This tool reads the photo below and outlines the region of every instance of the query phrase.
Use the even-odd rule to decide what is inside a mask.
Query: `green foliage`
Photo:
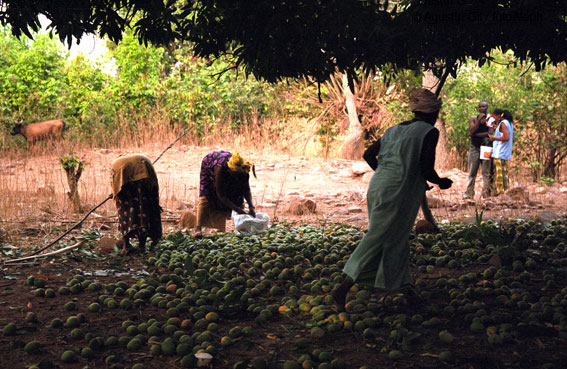
[[[134,38],[132,32],[127,32],[124,37],[121,43],[116,46],[112,53],[117,67],[117,74],[115,79],[109,87],[112,102],[116,105],[121,104],[121,108],[132,111],[140,112],[147,112],[155,105],[159,88],[165,68],[164,62],[165,52],[163,48],[151,46],[152,45],[144,46],[139,44],[138,40]]]
[[[60,158],[60,162],[62,166],[65,170],[72,169],[82,170],[87,163],[81,160],[78,156],[71,152],[70,152]]]
[[[566,88],[567,68],[564,63],[554,66],[549,66],[539,73],[527,65],[515,67],[516,59],[512,53],[496,53],[495,62],[478,68],[472,61],[460,67],[457,79],[450,79],[445,85],[443,115],[448,127],[448,144],[455,148],[462,161],[460,166],[465,167],[470,140],[468,133],[469,116],[477,114],[476,106],[480,100],[487,100],[490,113],[496,108],[508,109],[514,117],[514,145],[513,154],[516,165],[522,163],[532,170],[533,177],[536,181],[546,169],[552,167],[556,168],[564,159],[567,154],[567,147],[561,143],[560,137],[564,137],[567,132],[567,117],[565,111],[567,100]],[[555,172],[547,175],[553,177]]]
[[[567,154],[567,147],[563,139],[567,134],[567,114],[566,110],[567,102],[566,86],[567,78],[567,65],[563,63],[555,67],[549,67],[540,73],[533,73],[529,84],[525,86],[527,93],[517,102],[523,110],[518,114],[521,119],[519,127],[522,135],[517,142],[523,153],[522,163],[540,163],[532,167],[532,176],[535,182],[542,177],[557,178],[557,169],[564,161]]]
[[[455,64],[470,57],[482,64],[491,58],[487,53],[496,48],[511,49],[524,61],[532,60],[538,71],[550,61],[556,63],[566,60],[567,38],[567,6],[561,0],[525,0],[519,1],[485,0],[476,7],[470,2],[407,0],[402,1],[306,0],[299,2],[263,0],[158,1],[136,0],[85,0],[74,2],[71,16],[61,13],[57,1],[3,0],[4,11],[0,13],[0,25],[11,24],[15,36],[29,35],[40,28],[39,14],[46,16],[50,29],[70,45],[72,39],[94,31],[118,43],[128,29],[133,29],[137,39],[146,44],[167,45],[175,41],[191,41],[200,57],[216,57],[224,53],[231,53],[248,74],[274,82],[287,77],[304,77],[324,81],[338,70],[353,71],[362,68],[396,71],[403,69],[421,70],[424,66],[440,72],[439,64],[445,64],[451,72]]]
[[[260,122],[266,118],[280,115],[283,106],[279,96],[282,88],[242,76],[228,58],[222,58],[213,63],[194,57],[188,46],[180,46],[169,49],[140,45],[131,32],[125,34],[123,42],[110,48],[116,64],[116,76],[103,72],[99,64],[94,64],[82,55],[68,60],[62,45],[44,35],[37,35],[33,41],[23,37],[19,40],[10,35],[9,30],[2,28],[0,33],[1,59],[6,62],[0,65],[0,119],[4,122],[11,122],[19,118],[29,122],[52,119],[60,116],[64,118],[69,129],[68,137],[97,144],[111,140],[119,141],[124,128],[137,133],[145,121],[149,120],[149,124],[158,124],[155,119],[147,119],[158,112],[163,112],[162,116],[184,127],[188,127],[195,136],[202,137],[206,132],[239,129],[242,125]]]
[[[483,220],[484,210],[479,213],[478,209],[476,207],[475,209],[475,223],[477,227],[481,227],[483,224]]]
[[[550,186],[554,184],[556,179],[548,177],[544,175],[542,175],[540,179],[540,183],[541,183],[546,186]]]
[[[63,45],[45,35],[36,35],[34,40],[14,38],[6,27],[0,29],[0,111],[0,119],[7,128],[3,130],[5,147],[14,147],[16,140],[6,135],[9,123],[21,117],[25,123],[64,117],[68,128],[67,137],[97,144],[120,141],[126,130],[135,134],[143,130],[150,131],[169,119],[174,126],[188,128],[195,139],[213,132],[221,133],[263,123],[266,119],[294,117],[317,118],[321,125],[318,133],[326,144],[330,143],[336,134],[344,132],[348,126],[344,112],[344,102],[341,82],[320,84],[323,103],[319,102],[319,86],[311,80],[274,84],[268,84],[246,75],[233,58],[222,57],[212,61],[196,57],[190,46],[181,43],[167,48],[140,45],[132,32],[126,33],[122,43],[112,46],[110,54],[116,62],[116,75],[108,74],[82,56],[69,60]],[[567,148],[562,141],[567,134],[566,97],[567,67],[563,64],[548,67],[537,73],[528,65],[513,67],[517,61],[513,54],[495,52],[493,63],[479,67],[472,61],[461,66],[457,79],[450,79],[445,86],[443,115],[448,127],[448,145],[456,149],[464,169],[469,145],[468,116],[475,114],[478,101],[485,98],[489,103],[489,112],[498,107],[509,109],[514,116],[514,164],[528,167],[535,181],[549,182],[557,176],[557,169],[567,156]],[[390,85],[385,83],[382,72],[364,74],[361,68],[359,80],[354,84],[357,107],[364,129],[377,137],[389,126],[408,118],[407,91],[418,87],[419,73],[400,72]],[[161,120],[152,118],[159,113]]]
[[[104,90],[107,84],[109,76],[104,74],[99,67],[94,65],[80,53],[77,57],[69,61],[65,67],[64,72],[66,77],[67,93],[65,97],[65,110],[64,115],[73,117],[82,123],[92,122],[93,113],[97,111],[95,102],[99,100],[104,94]]]
[[[457,239],[461,239],[467,242],[474,242],[475,240],[479,240],[484,243],[490,243],[498,245],[505,245],[511,242],[514,235],[509,233],[508,230],[499,227],[490,221],[485,224],[482,220],[482,212],[479,216],[478,211],[475,215],[475,223],[467,226],[455,232],[455,236]]]
[[[443,111],[443,116],[449,127],[447,139],[450,146],[456,148],[459,158],[462,158],[462,167],[466,164],[467,155],[470,144],[470,139],[468,135],[469,123],[469,117],[478,113],[476,109],[479,101],[484,100],[488,102],[488,112],[492,112],[496,108],[510,108],[507,94],[514,89],[509,83],[517,79],[521,71],[515,68],[509,68],[504,65],[495,63],[479,68],[471,62],[461,67],[457,79],[448,80],[444,89],[445,93]],[[499,61],[505,63],[509,55],[499,54]],[[514,111],[513,108],[508,110]]]
[[[411,115],[407,101],[408,91],[421,87],[421,75],[408,71],[400,72],[396,79],[386,82],[381,72],[374,73],[361,70],[356,72],[357,78],[353,83],[355,102],[358,117],[368,142],[371,142],[380,137],[388,127],[408,119]],[[292,82],[287,85],[287,90],[285,104],[286,114],[309,118],[315,116],[320,125],[318,133],[324,140],[338,134],[345,134],[350,126],[346,113],[345,94],[343,90],[342,73],[336,73],[326,82],[320,85],[320,92],[316,83],[298,82]],[[322,141],[324,145],[331,142]]]
[[[177,66],[171,70],[168,77],[164,80],[159,101],[160,105],[165,107],[172,120],[186,126],[192,127],[200,138],[204,133],[213,129],[220,123],[227,122],[227,129],[237,129],[243,125],[275,115],[280,109],[280,101],[275,93],[276,87],[263,82],[256,81],[253,77],[245,78],[232,68],[232,62],[226,58],[220,58],[211,63],[195,57],[185,47],[176,52]]]
[[[58,113],[57,109],[60,105],[62,92],[65,88],[62,70],[65,60],[60,44],[46,35],[37,35],[33,42],[25,38],[19,40],[9,36],[9,31],[1,27],[0,32],[0,77],[0,114],[9,115],[21,118],[25,121],[33,120],[45,115]]]
[[[362,68],[396,71],[400,69],[420,70],[424,66],[435,70],[437,65],[446,63],[450,70],[455,62],[464,62],[468,56],[484,64],[489,58],[488,54],[493,48],[514,49],[523,60],[533,58],[537,70],[546,64],[546,55],[555,63],[566,59],[558,50],[565,50],[566,8],[556,0],[527,0],[520,2],[484,1],[477,14],[469,2],[436,2],[412,0],[397,2],[365,1],[305,0],[299,5],[291,2],[256,1],[252,7],[247,1],[212,0],[192,3],[192,17],[187,26],[189,40],[195,44],[198,55],[208,57],[227,52],[234,54],[249,73],[274,82],[286,77],[304,77],[324,81],[337,71],[353,71]],[[474,27],[462,27],[467,20],[480,24]],[[532,30],[537,28],[539,37],[533,37]],[[533,28],[528,33],[525,24]]]
[[[327,157],[329,152],[330,146],[335,139],[339,132],[338,126],[337,126],[336,122],[328,121],[322,121],[320,126],[316,133],[319,137],[319,140],[323,147],[325,153],[325,157]]]
[[[129,0],[106,0],[102,3],[98,0],[89,0],[74,2],[72,8],[66,8],[66,13],[62,13],[60,3],[47,1],[33,2],[14,0],[3,0],[2,5],[2,13],[0,13],[0,25],[10,24],[13,29],[13,34],[17,37],[24,36],[32,37],[33,32],[38,32],[41,26],[40,15],[47,18],[50,31],[56,31],[61,41],[71,45],[73,39],[79,39],[85,34],[90,34],[96,31],[102,36],[108,37],[112,41],[117,42],[123,38],[123,33],[132,28],[140,40],[146,43],[166,44],[175,39],[182,38],[182,33],[178,32],[180,20],[191,21],[186,11],[179,11],[191,6],[192,2]]]

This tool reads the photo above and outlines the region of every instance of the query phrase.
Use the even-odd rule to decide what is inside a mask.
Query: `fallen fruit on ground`
[[[262,235],[218,234],[196,239],[179,232],[170,233],[151,254],[111,255],[108,260],[92,259],[103,270],[123,267],[133,275],[96,276],[83,271],[85,266],[73,259],[67,260],[71,265],[60,264],[61,273],[30,270],[19,281],[23,303],[4,310],[3,343],[10,345],[12,355],[0,353],[2,361],[27,355],[26,342],[37,341],[43,346],[34,357],[57,362],[62,349],[74,352],[77,366],[132,367],[131,358],[148,368],[173,362],[180,367],[195,367],[197,353],[212,353],[214,368],[225,369],[241,366],[251,368],[289,367],[330,369],[399,366],[417,358],[427,367],[458,363],[467,366],[469,358],[498,350],[499,367],[562,367],[556,353],[567,350],[567,259],[567,223],[563,219],[550,226],[527,222],[505,224],[485,223],[481,225],[441,224],[441,234],[413,237],[410,243],[410,266],[419,298],[414,301],[398,291],[382,293],[356,283],[346,296],[347,313],[338,311],[329,293],[344,281],[342,269],[365,231],[343,225],[307,226],[292,227],[281,222]],[[33,292],[38,288],[58,290],[58,294],[48,300]],[[31,288],[36,276],[49,275],[49,286]],[[32,308],[40,321],[25,317]],[[74,305],[73,316],[64,309]]]

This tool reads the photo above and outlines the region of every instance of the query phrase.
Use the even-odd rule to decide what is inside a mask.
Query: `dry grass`
[[[3,157],[0,161],[0,191],[3,195],[0,199],[0,218],[4,220],[15,219],[35,218],[44,214],[67,214],[67,197],[65,193],[68,189],[65,173],[59,163],[60,156],[67,152],[60,144],[51,148],[47,147],[40,152],[40,148],[36,147],[29,152],[20,152],[21,156],[14,154]],[[94,204],[99,199],[108,194],[106,173],[86,169],[79,183],[82,204]],[[84,160],[89,161],[88,157],[81,155]],[[75,148],[73,152],[81,152]]]
[[[68,187],[65,173],[59,162],[62,156],[71,152],[87,163],[79,182],[79,194],[83,208],[87,210],[98,204],[110,194],[110,164],[119,155],[130,153],[144,153],[153,161],[183,130],[159,119],[151,122],[138,122],[131,124],[118,118],[114,127],[119,134],[107,138],[101,131],[95,134],[96,140],[86,142],[75,135],[66,135],[60,142],[43,142],[29,149],[23,148],[3,151],[0,160],[0,223],[8,224],[51,223],[55,226],[79,219],[79,214],[73,214],[66,194]],[[315,157],[322,151],[317,139],[312,138],[317,127],[313,122],[295,119],[287,122],[275,121],[262,124],[256,123],[243,127],[238,133],[220,129],[210,132],[200,141],[190,132],[155,164],[160,183],[160,202],[163,208],[174,212],[185,207],[193,208],[198,196],[198,174],[201,158],[209,151],[220,148],[240,151],[247,157],[257,160],[271,156],[274,152]],[[115,214],[113,201],[108,201],[90,218],[112,222]],[[257,201],[264,201],[266,186],[257,196]],[[185,152],[183,163],[179,162],[179,151]],[[276,187],[283,188],[285,183],[279,183]],[[133,131],[133,126],[144,127]]]
[[[38,229],[52,239],[64,228],[80,219],[81,214],[73,214],[66,193],[68,189],[65,173],[59,162],[61,156],[70,152],[77,154],[87,165],[79,182],[79,193],[83,207],[87,210],[98,204],[110,194],[110,164],[118,156],[131,153],[143,153],[153,160],[183,131],[179,128],[157,118],[151,122],[137,122],[142,129],[133,131],[127,121],[116,120],[116,128],[120,133],[110,137],[101,137],[94,142],[85,142],[69,135],[59,142],[38,145],[30,149],[4,150],[0,156],[0,228],[25,230],[29,226]],[[327,161],[322,159],[325,149],[315,133],[319,125],[307,120],[293,119],[286,121],[275,121],[262,124],[254,123],[244,127],[238,132],[228,131],[222,128],[207,133],[204,139],[200,140],[191,132],[166,153],[155,166],[160,186],[160,203],[165,210],[163,220],[172,226],[183,208],[193,208],[198,197],[200,160],[210,151],[220,149],[237,150],[253,162],[261,164],[258,180],[252,180],[254,199],[257,205],[266,202],[278,203],[290,190],[295,191],[337,193],[355,188],[364,193],[367,185],[353,181],[333,184],[332,188],[328,188],[328,182],[317,182],[327,175]],[[90,228],[107,222],[112,231],[116,231],[116,211],[113,201],[109,201],[88,218],[85,227]],[[452,203],[460,200],[463,192],[456,190],[452,192],[431,191],[430,195],[437,196]],[[263,210],[272,217],[283,218],[283,205],[279,204],[275,207]],[[302,216],[300,221],[312,224],[322,220],[323,213]],[[442,218],[453,218],[457,215],[445,209],[434,209],[435,216]],[[337,139],[329,150],[329,159],[337,157],[341,142]],[[301,157],[311,158],[304,170],[298,172],[297,167],[289,164],[302,161]],[[527,176],[513,172],[513,182],[527,183]],[[451,158],[438,157],[439,162],[444,162],[446,168],[451,168]],[[311,175],[312,168],[319,166],[321,174]],[[265,170],[268,164],[281,165],[271,171]],[[524,209],[514,209],[509,215],[522,213]],[[462,209],[469,214],[474,214],[474,209]],[[466,181],[465,174],[460,174],[462,180]]]

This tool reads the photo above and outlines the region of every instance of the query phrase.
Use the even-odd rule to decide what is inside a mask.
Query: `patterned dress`
[[[145,247],[146,239],[149,236],[155,245],[162,237],[161,211],[159,204],[159,188],[156,174],[149,159],[141,155],[128,155],[115,160],[112,165],[112,185],[115,202],[118,211],[119,229],[128,245],[129,239],[134,237],[138,239],[140,248]]]
[[[513,143],[513,124],[504,118],[500,123],[495,131],[494,136],[497,137],[502,137],[501,126],[505,125],[508,131],[509,138],[506,142],[498,141],[493,141],[493,152],[492,156],[494,165],[493,194],[498,195],[503,194],[509,189],[509,163],[511,159]]]
[[[158,191],[157,188],[153,187],[148,179],[142,179],[123,186],[116,199],[120,224],[119,228],[122,234],[126,238],[137,237],[142,248],[148,236],[155,244],[162,238],[162,230]]]

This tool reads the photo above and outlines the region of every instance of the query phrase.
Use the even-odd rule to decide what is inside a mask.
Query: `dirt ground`
[[[55,290],[66,285],[71,277],[76,274],[110,283],[126,278],[137,278],[132,273],[143,265],[143,257],[100,256],[97,249],[69,256],[21,264],[17,268],[0,265],[0,327],[8,322],[26,320],[27,312],[36,311],[39,324],[32,318],[19,328],[17,340],[0,339],[0,349],[12,354],[0,355],[0,359],[9,360],[9,368],[24,368],[41,361],[46,367],[59,367],[51,361],[62,354],[63,348],[73,344],[72,339],[47,326],[52,319],[84,311],[100,292],[85,291],[79,297],[35,298],[25,280],[30,275],[43,278]],[[353,174],[367,170],[359,163],[345,160],[296,157],[267,151],[253,153],[241,152],[243,156],[256,164],[257,179],[250,179],[257,210],[265,212],[276,222],[287,222],[291,224],[329,225],[335,223],[346,223],[363,229],[367,224],[365,196],[370,174]],[[65,192],[67,188],[64,173],[58,162],[58,154],[21,158],[0,158],[0,187],[2,194],[0,201],[0,241],[2,247],[13,246],[26,249],[43,246],[54,239],[84,215],[69,213]],[[454,186],[445,192],[433,188],[429,194],[433,213],[440,224],[457,220],[467,222],[475,221],[475,212],[483,214],[483,218],[534,218],[546,221],[565,214],[567,190],[561,183],[548,187],[528,183],[525,178],[513,177],[514,192],[497,198],[466,201],[461,198],[466,185],[466,173],[456,169],[439,171],[454,181]],[[160,194],[165,232],[177,229],[181,211],[194,208],[197,197],[200,160],[208,152],[219,148],[178,146],[168,151],[155,166],[160,183]],[[121,154],[140,152],[152,159],[159,155],[161,148],[155,147],[138,151],[98,149],[80,153],[80,157],[88,163],[81,181],[80,192],[85,210],[101,202],[110,192],[110,163]],[[82,227],[74,231],[61,242],[70,245],[91,232],[110,237],[118,237],[114,204],[110,201],[89,216]],[[276,350],[282,345],[293,345],[288,335],[284,324],[269,324],[257,335],[264,338],[260,347],[252,344],[246,349],[262,354]],[[86,325],[93,332],[105,331],[105,327],[112,327],[108,334],[121,335],[120,322],[127,318],[135,321],[139,318],[135,312],[124,312],[115,316],[89,316]],[[373,347],[358,344],[355,337],[339,336],[340,341],[354,341],[341,351],[346,358],[361,365]],[[315,213],[298,215],[287,212],[288,199],[299,196],[312,199],[317,205]],[[152,359],[149,355],[127,354],[130,363],[143,362],[148,367],[180,367],[179,361],[167,359]],[[40,355],[30,357],[21,350],[25,342],[38,337],[51,343]],[[424,356],[419,361],[405,360],[391,367],[437,367],[438,361],[432,356]],[[367,364],[371,367],[383,367],[390,364],[375,354]],[[473,363],[472,359],[467,368],[501,367],[496,364],[485,366],[483,362]],[[542,359],[535,348],[525,349],[535,361]],[[104,274],[108,269],[125,271],[126,275]],[[64,367],[83,367],[83,360]],[[480,194],[481,178],[479,174],[476,193]],[[73,302],[75,307],[69,309],[62,302]],[[541,343],[550,346],[556,343],[550,339]],[[106,352],[119,355],[123,348]],[[229,353],[238,357],[239,351],[235,349]],[[497,362],[499,358],[488,355],[490,360]],[[246,324],[235,317],[233,323]],[[0,362],[0,368],[6,368],[6,362]],[[337,342],[328,342],[329,349]]]
[[[371,171],[364,163],[346,160],[299,157],[285,155],[269,150],[258,152],[241,152],[243,156],[256,165],[257,178],[251,178],[250,183],[257,210],[267,213],[273,221],[284,221],[294,224],[346,223],[364,228],[367,223],[366,192],[371,173],[362,175],[361,171]],[[2,241],[20,247],[37,246],[56,236],[81,218],[83,214],[71,214],[66,194],[68,186],[56,152],[44,155],[0,158],[0,233]],[[512,176],[512,187],[517,190],[510,196],[487,199],[479,198],[482,179],[479,173],[476,185],[476,201],[462,200],[468,174],[458,169],[439,170],[440,176],[447,176],[455,182],[450,190],[442,191],[435,187],[428,194],[433,213],[439,223],[457,220],[471,221],[477,212],[483,211],[483,218],[535,218],[547,211],[562,216],[567,200],[567,187],[560,183],[547,187],[529,182],[529,178],[517,174]],[[160,185],[160,202],[164,210],[163,219],[165,231],[175,229],[181,213],[184,209],[194,210],[198,192],[200,162],[203,156],[220,147],[201,147],[178,145],[167,151],[155,165]],[[162,152],[160,147],[148,147],[138,150],[119,150],[95,149],[78,153],[79,157],[87,163],[79,184],[79,193],[85,211],[104,200],[110,192],[110,164],[116,158],[127,153],[143,153],[153,160]],[[117,236],[116,214],[113,202],[108,201],[87,218],[82,228],[97,229],[110,236]],[[286,211],[289,198],[298,196],[312,199],[317,204],[315,213],[296,215]],[[226,225],[231,229],[231,221]]]

